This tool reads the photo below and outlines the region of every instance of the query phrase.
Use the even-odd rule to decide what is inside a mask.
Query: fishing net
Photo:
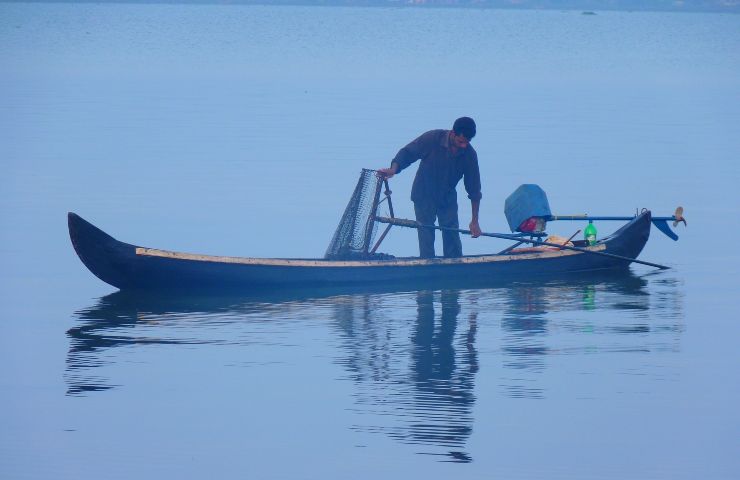
[[[368,252],[376,229],[374,218],[380,195],[382,179],[378,176],[375,170],[363,169],[353,194],[343,214],[325,255],[325,259],[355,259],[372,257]]]

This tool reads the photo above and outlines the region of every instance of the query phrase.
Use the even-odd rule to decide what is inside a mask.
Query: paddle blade
[[[673,225],[675,227],[679,224],[677,223],[683,222],[685,226],[687,226],[687,222],[683,216],[683,207],[679,206],[676,210],[674,214],[674,218]]]
[[[679,237],[672,231],[668,224],[666,220],[658,219],[659,220],[653,219],[652,222],[655,227],[667,236],[673,240],[677,241]]]

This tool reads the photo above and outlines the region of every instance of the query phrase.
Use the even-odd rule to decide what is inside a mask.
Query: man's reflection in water
[[[472,406],[475,399],[473,394],[474,376],[478,371],[477,356],[474,345],[477,326],[475,313],[471,314],[465,337],[456,343],[461,347],[460,360],[456,361],[455,337],[460,309],[460,292],[456,290],[445,290],[440,293],[441,313],[438,323],[435,315],[433,291],[422,291],[417,293],[417,306],[418,318],[412,337],[412,357],[411,368],[415,389],[414,403],[418,409],[419,421],[410,424],[409,439],[442,445],[458,446],[462,444],[471,433],[473,420],[471,416]]]
[[[459,290],[444,290],[440,292],[420,291],[416,293],[416,318],[410,332],[410,361],[407,372],[398,367],[409,350],[409,345],[397,338],[391,338],[401,326],[387,323],[373,315],[374,309],[359,308],[359,312],[340,308],[338,320],[348,341],[346,347],[351,360],[342,362],[349,368],[354,369],[352,378],[359,382],[373,382],[367,389],[359,385],[357,403],[369,406],[373,413],[385,418],[389,415],[395,419],[394,424],[380,427],[355,427],[363,431],[381,431],[404,443],[440,447],[444,453],[425,453],[444,456],[448,462],[471,462],[470,456],[462,451],[472,431],[475,375],[478,370],[478,360],[475,345],[477,326],[477,313],[474,301],[467,302],[472,308],[461,333],[457,330],[461,309]],[[364,375],[360,372],[368,366],[375,367],[384,362],[377,360],[376,356],[389,357],[388,369],[382,374]],[[375,327],[366,329],[375,320],[379,320]],[[435,299],[440,303],[439,314],[435,306]],[[390,322],[401,322],[396,318]],[[354,317],[360,312],[361,318]]]

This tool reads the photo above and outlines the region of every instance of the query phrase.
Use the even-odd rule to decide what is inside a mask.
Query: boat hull
[[[519,278],[558,276],[572,273],[627,268],[631,262],[597,254],[566,250],[557,250],[520,254],[468,256],[456,259],[437,258],[433,259],[406,258],[362,261],[345,261],[314,259],[263,259],[243,257],[222,257],[191,254],[146,248],[118,241],[74,213],[69,213],[68,221],[71,240],[77,254],[90,271],[103,281],[122,290],[190,290],[247,291],[310,286],[355,286],[378,284],[440,286],[475,284],[495,284]],[[595,246],[588,249],[636,259],[649,238],[651,217],[649,211],[641,214]]]

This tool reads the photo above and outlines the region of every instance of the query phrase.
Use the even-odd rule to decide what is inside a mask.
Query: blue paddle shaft
[[[616,221],[628,221],[633,219],[637,216],[590,216],[586,214],[580,215],[553,215],[548,218],[548,221],[563,220],[593,220]],[[673,216],[668,217],[652,217],[652,220],[675,221],[677,217]]]

